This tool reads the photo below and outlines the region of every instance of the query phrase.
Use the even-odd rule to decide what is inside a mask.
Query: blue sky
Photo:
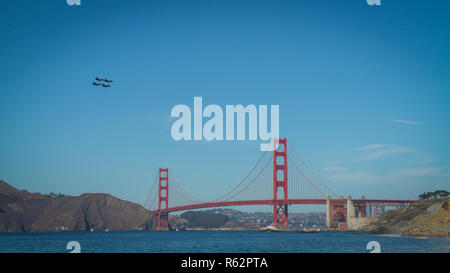
[[[287,137],[307,162],[333,190],[342,195],[410,199],[425,191],[450,188],[450,109],[450,4],[446,1],[382,1],[381,7],[369,6],[362,0],[342,1],[156,1],[82,0],[82,6],[68,6],[64,0],[44,1],[4,0],[0,5],[0,178],[19,188],[35,192],[58,192],[75,195],[87,192],[107,192],[127,200],[143,203],[157,168],[168,166],[191,193],[201,199],[214,199],[233,187],[255,163],[260,154],[258,142],[175,142],[170,135],[170,110],[176,104],[193,105],[193,96],[203,96],[203,104],[257,104],[280,104],[280,134]],[[97,75],[115,80],[112,88],[97,88],[90,84]]]

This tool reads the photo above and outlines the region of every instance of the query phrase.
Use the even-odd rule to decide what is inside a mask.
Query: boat
[[[299,230],[296,232],[301,233],[319,233],[320,231],[320,229],[302,229],[304,230]]]
[[[264,227],[259,230],[262,232],[279,232],[280,230],[278,228],[271,225]]]

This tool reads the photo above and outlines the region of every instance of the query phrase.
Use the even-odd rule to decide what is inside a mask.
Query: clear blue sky
[[[170,135],[170,110],[176,104],[192,105],[194,96],[202,96],[204,104],[280,104],[280,134],[287,137],[307,162],[333,190],[343,195],[389,198],[416,198],[420,192],[450,188],[450,5],[448,1],[416,1],[382,0],[382,7],[368,6],[364,0],[342,1],[321,0],[297,1],[152,1],[82,0],[82,6],[68,6],[65,0],[44,1],[2,0],[0,8],[0,178],[16,187],[34,192],[55,192],[75,195],[87,192],[107,192],[127,200],[143,203],[157,168],[169,166],[181,183],[200,199],[214,199],[233,187],[255,163],[260,154],[258,142],[175,142]],[[115,80],[112,88],[97,88],[90,84],[97,75]]]

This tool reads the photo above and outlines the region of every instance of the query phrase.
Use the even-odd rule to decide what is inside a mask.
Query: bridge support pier
[[[328,229],[347,229],[347,211],[346,207],[347,204],[345,199],[332,199],[329,195],[326,200],[326,225]]]
[[[326,226],[329,230],[331,227],[332,222],[331,219],[331,197],[329,196],[327,197],[326,206]]]
[[[351,229],[349,230],[355,229],[354,218],[355,220],[355,207],[350,196],[347,197],[347,202],[346,206],[347,210],[347,215],[346,219],[347,225],[347,229]]]
[[[169,224],[168,217],[168,213],[160,213],[159,211],[158,216],[158,230],[169,230]]]

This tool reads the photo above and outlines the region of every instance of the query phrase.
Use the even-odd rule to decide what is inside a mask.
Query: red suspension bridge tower
[[[169,169],[167,168],[165,169],[159,168],[159,177],[158,200],[158,230],[169,230],[169,228],[168,213],[161,213],[161,209],[165,209],[169,208],[168,202],[169,198],[169,179],[168,181],[169,173]]]
[[[279,223],[283,222],[286,227],[288,226],[288,206],[287,202],[288,198],[288,187],[287,164],[287,147],[286,138],[282,139],[274,139],[273,164],[273,208],[274,226],[277,227]],[[278,190],[282,188],[283,194],[281,198],[278,197]]]

